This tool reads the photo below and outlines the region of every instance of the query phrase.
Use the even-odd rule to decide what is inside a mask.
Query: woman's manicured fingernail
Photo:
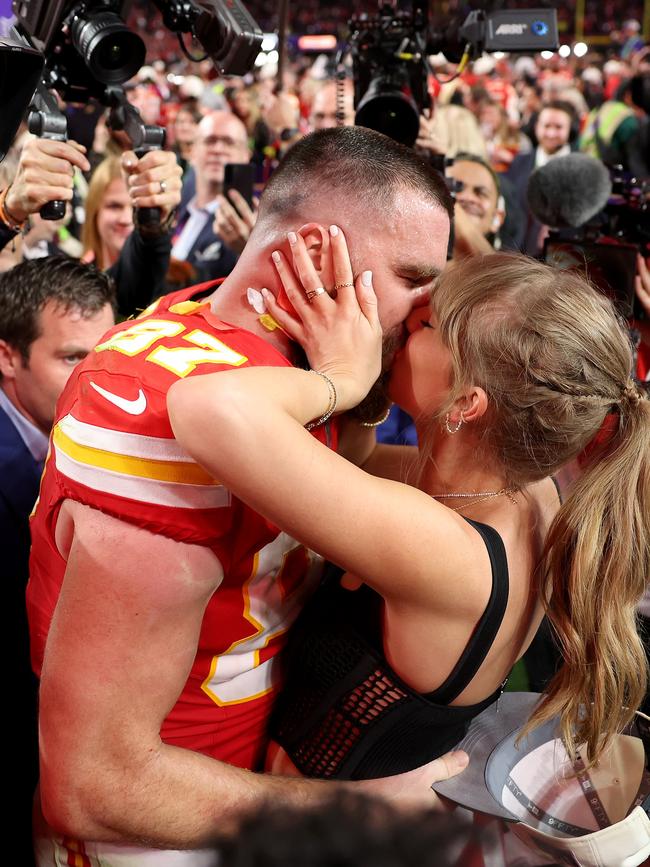
[[[331,237],[335,237],[338,235],[339,231],[338,227],[335,225],[331,225],[329,229]]]
[[[292,232],[290,232],[286,235],[290,245],[294,246],[297,242],[297,237],[296,233]]]
[[[367,270],[362,273],[362,284],[366,287],[372,287],[372,270]]]
[[[279,263],[280,263],[281,259],[280,255],[278,251],[273,251],[271,255],[274,262]]]

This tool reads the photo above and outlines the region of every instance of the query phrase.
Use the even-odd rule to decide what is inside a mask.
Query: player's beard
[[[400,325],[384,335],[382,343],[382,371],[379,377],[371,387],[365,398],[355,407],[348,411],[352,417],[363,423],[371,424],[382,418],[386,413],[391,403],[387,395],[387,386],[393,361],[397,352],[404,346],[407,336],[404,326]],[[309,369],[309,364],[305,351],[299,344],[294,344],[293,366]]]
[[[385,334],[382,343],[382,372],[369,391],[365,398],[354,408],[349,412],[352,417],[365,424],[372,424],[384,417],[391,403],[387,393],[387,389],[390,372],[395,355],[404,345],[406,338],[404,325],[400,325]]]

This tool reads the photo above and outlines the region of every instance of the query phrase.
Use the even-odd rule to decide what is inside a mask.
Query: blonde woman
[[[82,240],[83,250],[82,261],[95,264],[101,271],[116,264],[126,240],[133,230],[133,208],[123,173],[120,156],[109,156],[98,165],[92,175],[89,185],[85,206],[85,219],[82,231]]]
[[[389,446],[357,451],[358,467],[314,441],[306,430],[358,404],[379,374],[381,337],[371,271],[355,279],[340,229],[330,229],[336,293],[325,292],[300,234],[289,234],[294,267],[277,251],[273,257],[297,315],[285,314],[268,292],[263,292],[270,313],[305,349],[313,371],[257,368],[178,381],[168,395],[170,414],[176,438],[196,460],[240,498],[287,532],[346,570],[345,589],[324,588],[293,655],[275,733],[300,771],[311,776],[382,777],[421,765],[459,740],[473,716],[497,698],[511,668],[526,650],[546,610],[560,639],[565,663],[529,721],[533,726],[558,714],[569,751],[586,742],[586,761],[595,763],[611,737],[631,718],[646,689],[646,659],[635,628],[634,609],[650,573],[650,402],[630,377],[632,358],[629,339],[608,301],[577,276],[516,255],[500,254],[466,259],[439,277],[430,308],[417,308],[407,322],[409,335],[392,368],[388,394],[416,419],[421,449],[412,487],[400,481],[409,466],[409,454]],[[586,448],[610,413],[616,416],[615,430],[561,506],[551,474]],[[344,723],[351,706],[364,717],[364,726]]]
[[[91,176],[85,207],[85,219],[82,231],[83,262],[94,264],[98,269],[110,271],[117,284],[119,311],[124,315],[130,315],[138,308],[142,309],[164,291],[166,274],[169,267],[171,245],[170,222],[180,197],[182,171],[172,152],[150,151],[138,161],[131,151],[120,156],[109,156],[98,165]],[[140,208],[160,208],[160,222],[149,226],[139,225],[134,232],[134,210],[136,206]]]

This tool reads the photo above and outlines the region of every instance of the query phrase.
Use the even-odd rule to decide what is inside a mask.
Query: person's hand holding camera
[[[126,151],[121,158],[122,169],[125,173],[131,202],[134,208],[159,208],[161,212],[160,219],[161,224],[165,224],[170,218],[180,202],[182,185],[182,171],[173,152],[160,150],[151,150],[138,159],[133,151]]]
[[[74,141],[61,142],[35,137],[28,137],[23,147],[16,174],[7,191],[4,204],[7,214],[17,224],[23,224],[29,216],[39,211],[48,202],[58,200],[67,202],[72,200],[75,167],[85,172],[91,168],[85,154],[85,148]]]

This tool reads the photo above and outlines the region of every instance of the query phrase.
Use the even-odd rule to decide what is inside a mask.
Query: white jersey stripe
[[[172,438],[160,438],[112,430],[80,421],[69,413],[58,422],[60,429],[72,440],[78,444],[117,454],[139,458],[175,462],[193,462],[188,453]]]
[[[230,491],[222,485],[207,486],[163,481],[127,475],[103,468],[82,463],[73,459],[54,445],[53,449],[57,468],[63,475],[92,489],[146,503],[176,508],[205,509],[228,507],[231,501]]]

